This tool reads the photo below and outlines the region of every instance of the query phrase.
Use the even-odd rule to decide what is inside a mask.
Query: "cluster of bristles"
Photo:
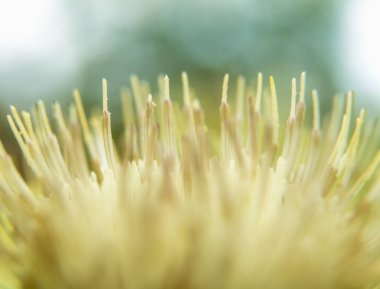
[[[296,92],[296,79],[292,80],[290,112],[286,122],[280,121],[274,79],[270,77],[269,90],[263,89],[262,74],[258,75],[256,89],[246,86],[244,78],[238,77],[236,96],[231,107],[228,95],[228,75],[224,78],[220,108],[220,137],[207,130],[201,106],[189,86],[187,75],[183,76],[183,108],[173,104],[169,96],[169,78],[159,77],[159,93],[153,98],[146,83],[132,76],[132,93],[121,93],[125,127],[122,144],[118,150],[114,145],[108,108],[107,83],[103,80],[103,111],[87,118],[78,91],[74,92],[75,105],[70,106],[67,115],[58,103],[53,104],[54,124],[50,121],[43,102],[38,102],[31,114],[12,107],[8,120],[27,163],[21,176],[0,142],[0,288],[53,289],[116,288],[208,288],[263,288],[267,289],[298,288],[376,288],[380,283],[380,207],[379,136],[376,125],[364,124],[365,110],[360,111],[352,130],[350,124],[353,112],[353,94],[349,91],[344,108],[341,98],[335,98],[330,116],[321,125],[317,91],[312,91],[312,127],[305,125],[305,73],[301,74],[299,93]]]

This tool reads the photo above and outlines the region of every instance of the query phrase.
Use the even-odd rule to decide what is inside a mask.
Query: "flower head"
[[[224,78],[220,108],[220,136],[213,138],[205,123],[205,114],[189,87],[187,75],[183,74],[183,109],[171,101],[168,77],[159,78],[160,88],[158,95],[153,97],[144,83],[132,77],[133,94],[123,93],[124,135],[118,150],[111,134],[111,116],[108,110],[107,82],[103,80],[103,110],[87,119],[78,90],[74,92],[74,103],[66,114],[58,103],[53,104],[53,120],[49,119],[43,102],[39,102],[32,112],[19,112],[12,106],[8,120],[28,166],[23,176],[19,173],[5,149],[0,143],[0,267],[5,273],[0,282],[12,287],[57,289],[80,288],[373,288],[380,285],[380,185],[378,135],[374,127],[364,122],[365,110],[360,111],[353,125],[353,93],[348,92],[344,109],[341,99],[335,98],[330,116],[320,121],[317,91],[312,92],[312,126],[305,122],[305,74],[301,75],[299,94],[295,78],[292,82],[289,118],[285,121],[279,116],[275,83],[271,76],[268,91],[262,89],[262,74],[258,75],[256,89],[246,86],[243,78],[239,78],[235,98],[228,96],[228,75]]]

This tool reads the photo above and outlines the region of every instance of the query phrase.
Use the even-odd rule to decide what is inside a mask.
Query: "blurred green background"
[[[378,112],[379,104],[376,100],[377,78],[368,78],[363,82],[362,74],[377,75],[368,66],[380,67],[379,58],[366,61],[363,57],[369,54],[356,44],[366,42],[362,38],[365,27],[358,26],[379,18],[368,14],[379,8],[376,0],[265,0],[187,1],[165,0],[34,0],[0,1],[0,91],[1,127],[5,125],[4,116],[11,102],[27,110],[39,98],[48,102],[57,99],[64,103],[71,101],[72,88],[79,88],[86,104],[92,106],[101,104],[101,80],[104,76],[108,80],[113,117],[120,115],[119,94],[122,88],[129,85],[129,78],[133,73],[149,81],[155,91],[157,74],[163,73],[170,75],[173,97],[181,97],[180,74],[184,70],[188,72],[191,83],[201,101],[208,106],[219,101],[223,73],[230,72],[232,82],[239,73],[245,75],[248,81],[254,80],[258,72],[263,72],[266,83],[270,73],[275,76],[281,103],[287,103],[290,93],[290,79],[307,70],[307,89],[317,88],[320,93],[323,111],[327,111],[330,97],[356,87],[363,104]],[[373,32],[368,39],[378,42],[378,36]],[[368,47],[376,46],[369,43]]]

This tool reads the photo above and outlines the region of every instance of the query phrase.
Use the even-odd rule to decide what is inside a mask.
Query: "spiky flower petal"
[[[183,109],[172,103],[169,92],[169,78],[159,78],[161,89],[156,97],[152,97],[145,84],[132,77],[133,96],[126,92],[122,94],[125,129],[120,149],[116,149],[111,133],[111,116],[108,110],[107,82],[103,81],[103,111],[87,118],[78,91],[74,92],[75,104],[65,114],[58,103],[53,104],[54,123],[49,120],[43,102],[39,102],[33,111],[20,113],[12,106],[8,121],[28,165],[24,175],[20,174],[0,143],[0,270],[7,271],[8,278],[0,277],[0,283],[15,287],[48,289],[89,288],[290,288],[374,288],[380,284],[380,184],[378,138],[375,127],[364,123],[365,111],[360,112],[351,130],[353,94],[348,93],[344,110],[340,99],[335,99],[331,114],[320,123],[317,91],[312,91],[312,126],[305,125],[305,74],[301,75],[299,95],[296,91],[296,79],[292,81],[290,114],[286,122],[280,121],[275,84],[271,76],[269,91],[262,90],[262,74],[258,76],[256,90],[245,86],[244,78],[239,78],[237,93],[232,106],[228,92],[228,76],[224,78],[220,108],[220,137],[213,138],[206,126],[201,106],[190,90],[187,75],[183,74]]]

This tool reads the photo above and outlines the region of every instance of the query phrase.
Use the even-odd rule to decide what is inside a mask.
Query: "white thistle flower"
[[[51,289],[116,288],[140,289],[151,288],[258,288],[263,289],[332,288],[380,288],[380,154],[378,148],[379,136],[374,127],[364,123],[365,112],[361,111],[352,126],[353,94],[348,93],[344,109],[339,98],[335,99],[331,115],[320,124],[317,92],[312,92],[312,127],[305,125],[305,74],[301,75],[299,93],[296,92],[296,79],[292,81],[290,113],[287,122],[280,122],[274,81],[271,76],[269,91],[262,90],[262,74],[258,76],[256,90],[246,86],[243,78],[239,78],[236,97],[233,101],[227,97],[228,75],[224,79],[220,109],[220,138],[211,138],[205,124],[201,106],[190,90],[187,77],[183,74],[183,110],[172,104],[169,94],[169,78],[160,78],[160,92],[154,99],[145,84],[132,77],[133,96],[123,93],[125,133],[121,148],[116,150],[111,133],[111,119],[107,104],[107,84],[103,80],[103,112],[87,119],[78,91],[74,92],[75,104],[65,114],[58,103],[53,104],[53,122],[49,120],[43,102],[39,102],[31,114],[17,111],[13,106],[8,120],[29,168],[22,177],[0,142],[0,288]]]

